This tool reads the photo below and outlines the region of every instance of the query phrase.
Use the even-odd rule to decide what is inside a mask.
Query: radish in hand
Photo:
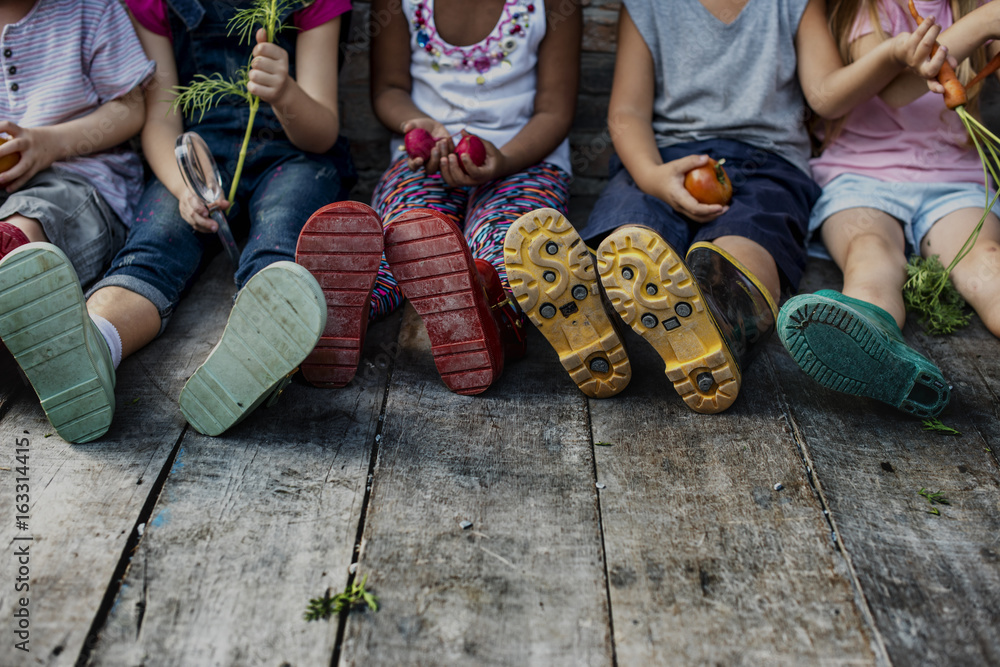
[[[464,163],[462,160],[462,155],[468,155],[473,164],[477,166],[482,166],[486,160],[486,152],[484,144],[480,138],[471,134],[465,134],[456,147],[455,152],[459,159],[459,164],[465,172]]]
[[[421,158],[425,163],[430,159],[432,150],[436,143],[434,138],[427,130],[417,127],[407,132],[404,138],[405,148],[408,155],[411,159]]]

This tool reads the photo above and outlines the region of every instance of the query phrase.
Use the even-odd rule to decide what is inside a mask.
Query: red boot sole
[[[327,324],[318,344],[302,364],[301,371],[308,382],[319,387],[344,387],[355,377],[361,355],[369,317],[371,292],[376,280],[383,249],[382,225],[379,216],[368,206],[359,202],[339,202],[322,207],[309,218],[299,236],[296,251],[296,262],[310,271],[322,288],[327,304]]]
[[[469,395],[482,393],[499,377],[503,368],[502,344],[470,251],[462,234],[446,216],[430,209],[413,209],[394,219],[385,229],[385,255],[400,288],[422,319],[429,336],[435,364],[446,386],[455,393]]]

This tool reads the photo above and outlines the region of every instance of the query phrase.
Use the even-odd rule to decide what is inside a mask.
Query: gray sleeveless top
[[[804,122],[806,106],[797,78],[795,36],[808,0],[750,0],[738,16],[728,25],[719,20],[697,0],[623,0],[630,15],[651,52],[657,77],[652,126],[659,146],[717,138],[734,139],[776,153],[809,174],[810,145]]]

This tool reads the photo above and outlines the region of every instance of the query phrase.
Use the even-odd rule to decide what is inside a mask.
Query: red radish
[[[411,159],[422,158],[425,163],[430,159],[432,150],[436,142],[432,135],[425,129],[417,127],[407,132],[404,138],[405,146],[408,155]]]
[[[461,155],[468,155],[473,164],[477,166],[481,166],[485,163],[486,157],[486,152],[484,144],[480,138],[471,134],[466,134],[460,141],[455,150],[455,152],[459,159],[459,164],[465,172],[465,170]]]

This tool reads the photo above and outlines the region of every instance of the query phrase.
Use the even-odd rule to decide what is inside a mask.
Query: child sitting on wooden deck
[[[809,176],[810,145],[805,123],[807,101],[821,117],[836,118],[883,87],[907,65],[924,66],[936,29],[931,25],[886,43],[845,69],[829,29],[823,0],[705,0],[670,4],[643,0],[624,0],[620,18],[617,59],[608,123],[617,153],[611,168],[611,178],[580,235],[589,242],[600,242],[596,259],[601,281],[615,309],[663,358],[667,375],[679,395],[696,412],[716,414],[735,402],[747,365],[773,330],[781,288],[796,289],[805,265],[804,241],[810,208],[821,192]],[[724,159],[734,182],[733,200],[728,205],[699,203],[684,187],[685,173],[707,164],[709,158]],[[579,237],[554,229],[553,236],[572,245]],[[533,274],[544,277],[545,265],[538,265]]]
[[[368,321],[393,311],[407,297],[426,325],[436,366],[447,388],[462,394],[481,394],[501,375],[505,363],[524,356],[525,346],[521,312],[507,294],[502,251],[505,232],[513,219],[539,206],[566,209],[571,170],[567,137],[572,122],[578,80],[581,16],[579,4],[524,0],[408,0],[401,4],[378,0],[372,3],[372,18],[380,21],[372,43],[372,101],[377,118],[392,131],[392,163],[379,182],[367,217],[355,207],[335,205],[317,213],[301,234],[298,260],[320,275],[330,307],[327,332],[302,369],[306,378],[320,386],[344,386],[355,374]],[[404,153],[404,134],[414,130],[427,133],[429,156],[413,158]],[[482,140],[482,164],[459,152],[459,134],[474,134]],[[342,234],[336,257],[313,251],[316,238],[339,229]]]
[[[293,261],[297,236],[310,213],[347,193],[353,181],[353,170],[345,143],[338,140],[337,69],[340,16],[351,8],[349,0],[318,0],[303,9],[284,8],[280,21],[291,20],[300,30],[280,32],[272,44],[263,29],[256,32],[247,90],[262,101],[230,218],[249,229],[235,277],[239,291],[220,343],[189,380],[179,398],[181,411],[198,432],[216,436],[235,424],[275,392],[312,349],[325,324],[323,293],[313,277]],[[58,308],[71,308],[74,317],[46,336],[77,352],[69,364],[44,346],[32,347],[34,357],[22,364],[56,430],[68,441],[82,442],[99,437],[109,429],[114,410],[115,370],[121,360],[151,342],[165,327],[175,307],[197,277],[206,252],[220,247],[208,209],[185,186],[174,155],[175,141],[184,130],[197,130],[209,146],[226,180],[231,179],[250,113],[243,98],[229,98],[187,124],[172,106],[178,84],[189,85],[200,75],[235,79],[251,50],[228,25],[236,10],[250,8],[253,2],[166,2],[162,0],[128,0],[143,47],[157,61],[159,86],[147,91],[143,148],[154,175],[142,195],[128,240],[85,304],[78,293],[66,307],[47,298],[18,305],[21,326],[49,321]],[[36,263],[38,276],[58,265],[62,274],[72,270],[50,251]],[[78,393],[80,387],[91,388],[71,403],[65,397]],[[215,205],[223,209],[231,203],[220,199]]]
[[[873,98],[858,106],[832,135],[823,154],[812,161],[813,172],[824,191],[813,212],[809,232],[820,231],[825,246],[844,273],[843,291],[828,290],[794,297],[785,304],[778,321],[779,335],[793,358],[805,372],[825,386],[849,394],[875,398],[921,418],[935,416],[947,405],[951,390],[938,367],[905,343],[901,332],[906,316],[902,294],[908,254],[937,255],[947,267],[982,217],[987,196],[983,181],[983,166],[958,115],[918,77],[904,73]],[[1000,219],[990,212],[975,245],[950,274],[956,287],[994,335],[1000,336]],[[913,18],[894,0],[871,2],[837,2],[835,25],[844,59],[860,58],[894,36],[914,28]],[[951,1],[917,2],[918,9],[945,29],[940,36],[949,54],[963,62],[988,40],[1000,36],[994,27],[1000,17],[999,3],[958,2],[954,25]],[[991,56],[1000,50],[1000,42],[991,43]],[[979,68],[986,54],[978,53]]]
[[[145,116],[141,90],[156,68],[146,56],[119,0],[19,0],[0,3],[0,61],[5,91],[0,97],[0,132],[10,137],[0,148],[0,305],[0,355],[5,344],[32,381],[43,405],[70,437],[86,437],[90,431],[75,424],[76,416],[105,404],[110,388],[85,371],[100,335],[86,317],[80,285],[97,279],[124,243],[142,185],[142,164],[137,154],[120,145],[141,130]],[[71,329],[88,332],[72,341],[64,334]],[[44,315],[32,315],[37,303],[49,303]]]

